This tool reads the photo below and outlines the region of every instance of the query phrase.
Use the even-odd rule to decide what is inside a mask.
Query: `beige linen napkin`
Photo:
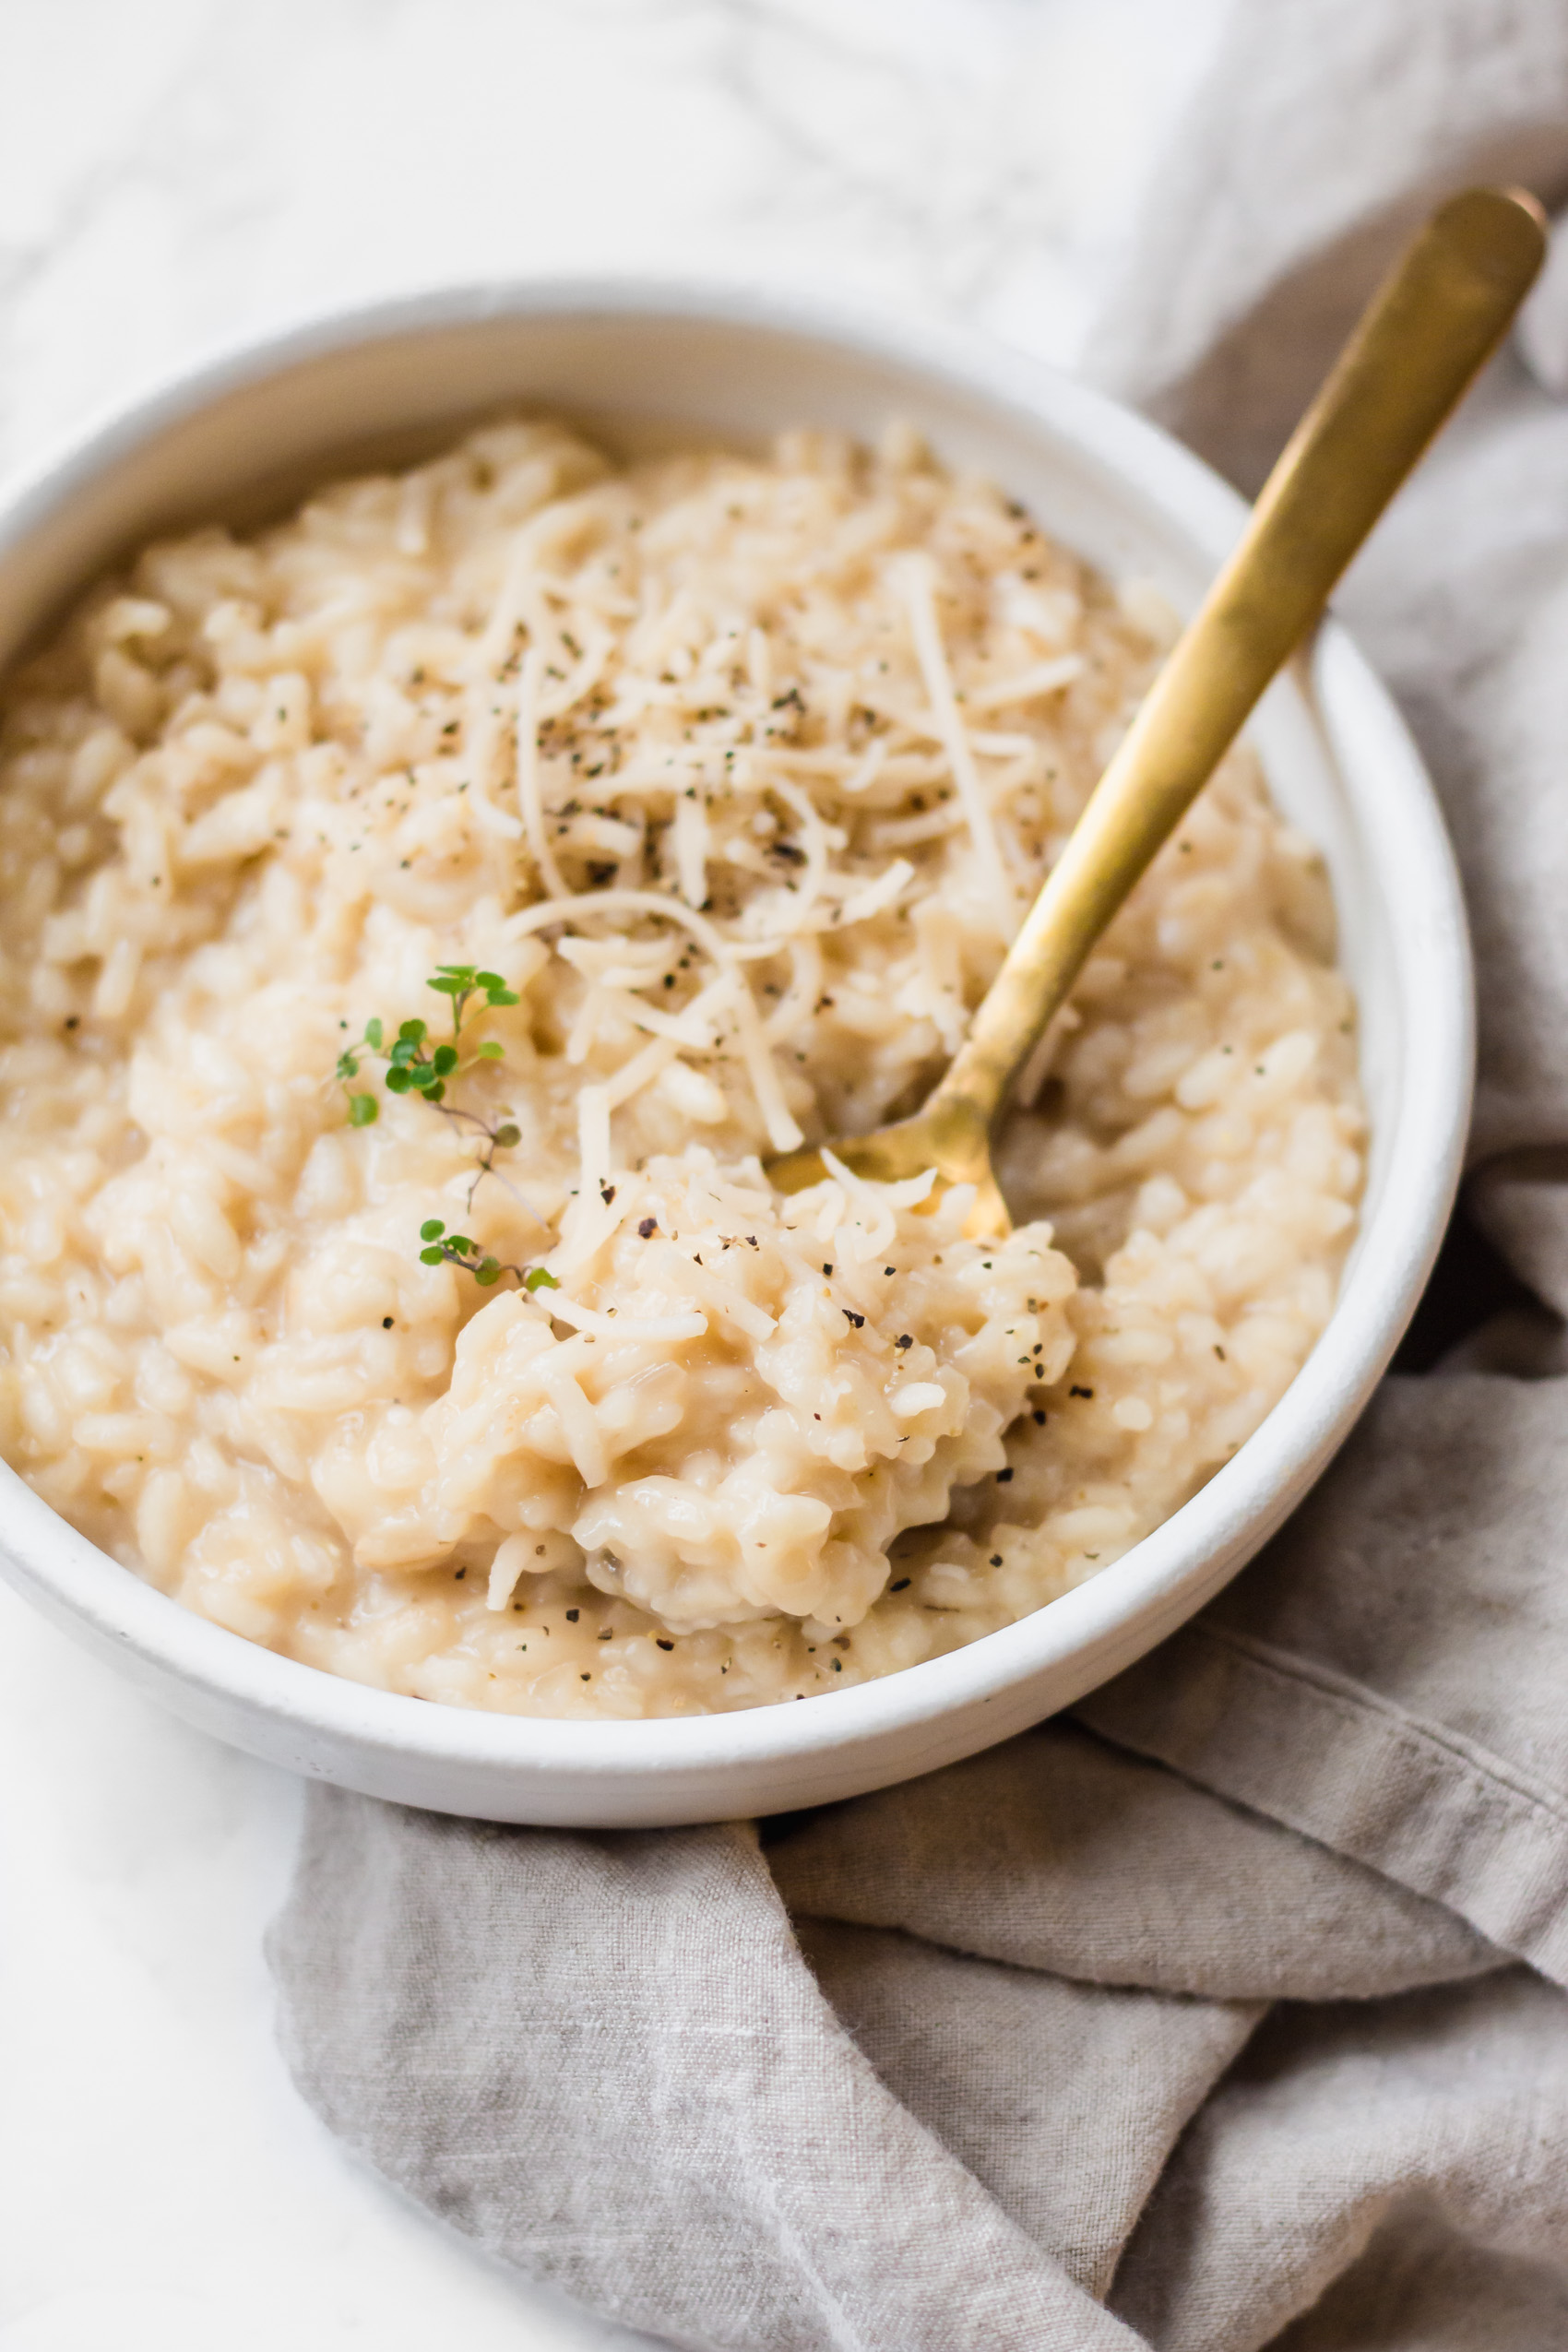
[[[1064,1720],[941,1775],[794,1823],[640,1835],[570,1835],[460,1824],[318,1789],[294,1890],[272,1939],[286,2045],[305,2097],[383,2174],[489,2251],[636,2329],[722,2352],[1004,2352],[1150,2346],[1176,2352],[1545,2352],[1568,2341],[1568,1376],[1557,1314],[1568,1311],[1568,410],[1504,361],[1348,583],[1345,611],[1404,699],[1438,775],[1467,877],[1480,968],[1483,1049],[1468,1212],[1412,1355],[1471,1327],[1427,1374],[1391,1377],[1334,1470],[1278,1540],[1200,1620]],[[1245,481],[1255,481],[1408,214],[1481,168],[1568,188],[1568,10],[1560,0],[1241,0],[1096,346],[1095,367]],[[1549,308],[1531,323],[1532,354],[1568,347]]]

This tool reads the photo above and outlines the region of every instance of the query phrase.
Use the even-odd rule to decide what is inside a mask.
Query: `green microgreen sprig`
[[[418,1094],[434,1106],[444,1106],[449,1081],[460,1077],[479,1063],[503,1060],[505,1048],[496,1039],[481,1040],[466,1054],[460,1042],[464,1016],[471,999],[482,995],[485,1010],[515,1005],[520,999],[499,974],[465,965],[441,965],[425,985],[451,1001],[452,1030],[450,1040],[431,1044],[428,1024],[416,1018],[402,1022],[391,1045],[386,1045],[385,1024],[377,1017],[367,1022],[362,1041],[340,1053],[335,1075],[348,1092],[350,1124],[360,1128],[375,1123],[379,1107],[374,1093],[351,1090],[363,1059],[371,1056],[386,1062],[386,1087],[394,1095]],[[464,1118],[483,1128],[493,1147],[514,1146],[519,1137],[515,1125],[493,1129],[476,1114],[447,1106],[447,1115]]]
[[[523,1268],[484,1253],[470,1237],[448,1232],[443,1219],[427,1219],[420,1228],[421,1262],[431,1266],[448,1262],[471,1274],[481,1287],[493,1287],[507,1271],[515,1277],[520,1288],[530,1293],[560,1287],[556,1278],[542,1265]]]
[[[385,1063],[384,1087],[394,1097],[415,1095],[482,1142],[468,1202],[483,1175],[493,1173],[496,1151],[512,1149],[521,1141],[519,1127],[507,1117],[495,1122],[449,1098],[449,1088],[480,1065],[505,1059],[505,1047],[496,1039],[466,1040],[462,1028],[470,1005],[478,1012],[517,1005],[521,999],[500,974],[469,965],[442,964],[425,986],[450,1000],[451,1037],[433,1041],[428,1023],[415,1017],[402,1023],[389,1043],[385,1023],[377,1016],[367,1021],[362,1039],[340,1052],[334,1074],[346,1091],[349,1125],[361,1129],[376,1123],[380,1106],[375,1092],[355,1085],[365,1061]],[[422,1230],[423,1262],[458,1264],[486,1288],[509,1270],[530,1290],[552,1281],[540,1268],[528,1275],[484,1253],[469,1237],[447,1234],[442,1220],[431,1220]]]

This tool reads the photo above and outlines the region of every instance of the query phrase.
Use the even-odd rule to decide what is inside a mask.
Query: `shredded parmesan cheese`
[[[932,568],[928,561],[909,557],[901,566],[911,631],[935,725],[948,757],[986,884],[998,932],[1004,942],[1010,942],[1021,921],[1022,910],[1003,863],[991,816],[951,680],[935,607]]]
[[[516,748],[517,793],[529,850],[547,895],[552,899],[567,898],[571,894],[549,845],[540,788],[538,745],[540,677],[542,665],[542,654],[536,645],[526,652],[519,673],[517,692]]]

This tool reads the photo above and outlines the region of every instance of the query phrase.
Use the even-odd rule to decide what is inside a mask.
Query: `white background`
[[[29,468],[86,419],[219,343],[338,303],[455,279],[626,267],[820,288],[895,312],[955,315],[1070,367],[1158,175],[1160,148],[1209,50],[1225,0],[0,0],[0,467]],[[633,2342],[489,2266],[350,2162],[296,2099],[275,2049],[261,1935],[286,1886],[299,1812],[296,1785],[164,1719],[0,1592],[0,2352],[542,2351]]]

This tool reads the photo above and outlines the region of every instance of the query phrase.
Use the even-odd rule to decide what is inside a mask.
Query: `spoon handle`
[[[1264,690],[1318,618],[1334,584],[1503,334],[1541,264],[1547,241],[1541,209],[1523,192],[1477,187],[1448,200],[1418,234],[1380,290],[1270,475],[1240,542],[1160,671],[1037,899],[924,1116],[965,1127],[994,1120],[1014,1077],[1069,991],[1085,959],[1229,747]]]

